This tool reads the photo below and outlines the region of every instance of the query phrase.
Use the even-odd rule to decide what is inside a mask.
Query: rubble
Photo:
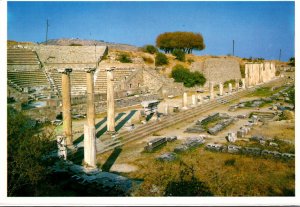
[[[233,123],[234,119],[232,118],[228,119],[223,120],[217,124],[215,126],[208,129],[208,133],[213,134],[211,135],[215,135],[222,130],[228,126],[232,123]]]
[[[157,157],[156,159],[160,161],[174,161],[177,157],[176,158],[176,153],[172,152],[169,152],[165,153]]]

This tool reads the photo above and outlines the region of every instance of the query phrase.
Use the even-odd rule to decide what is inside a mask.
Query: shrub
[[[196,62],[192,59],[190,58],[186,60],[188,61],[187,62],[190,64],[193,62]]]
[[[175,56],[177,60],[181,61],[185,61],[185,54],[182,50],[178,49],[174,49],[172,52],[172,56],[173,54]]]
[[[148,63],[149,64],[155,63],[154,62],[154,60],[150,57],[143,56],[142,59],[143,57],[144,62]]]
[[[168,60],[166,55],[162,53],[160,53],[160,52],[156,54],[155,61],[155,65],[158,66],[164,65],[168,64]]]
[[[82,46],[82,44],[76,43],[72,43],[68,46]]]
[[[118,55],[118,59],[116,59],[122,63],[132,63],[132,61],[128,54],[126,53],[122,53]]]
[[[158,52],[158,50],[155,46],[151,45],[145,45],[142,49],[142,51],[152,54],[154,54]]]
[[[206,81],[205,77],[201,73],[197,71],[195,72],[191,72],[186,68],[185,68],[181,65],[177,64],[179,65],[174,66],[171,73],[171,77],[174,78],[175,82],[183,82],[185,87],[192,87],[196,85],[204,85]]]
[[[279,76],[280,75],[280,71],[277,70],[275,73],[275,76]]]

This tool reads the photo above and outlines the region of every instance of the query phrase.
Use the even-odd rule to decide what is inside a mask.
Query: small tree
[[[158,52],[158,50],[155,46],[151,45],[145,45],[142,49],[143,51],[151,54],[154,54]]]
[[[185,60],[185,55],[184,51],[183,51],[179,49],[175,49],[171,52],[173,53],[171,54],[175,56],[177,60],[182,61],[184,62]]]
[[[295,66],[295,59],[296,58],[292,57],[289,59],[289,63],[287,63],[291,66]]]
[[[156,66],[167,65],[169,63],[166,55],[162,53],[161,54],[160,52],[156,54],[155,60],[155,64]]]
[[[118,55],[118,61],[120,61],[122,63],[132,63],[132,61],[128,54],[126,53],[122,53]]]
[[[181,65],[177,64],[179,65],[174,66],[171,73],[171,76],[174,78],[175,82],[183,82],[185,87],[192,87],[196,85],[204,85],[206,81],[205,77],[201,73],[197,71],[195,72],[191,72],[186,68],[185,68]]]
[[[52,135],[39,133],[39,127],[35,127],[31,125],[32,121],[21,113],[9,107],[7,116],[8,118],[7,141],[7,176],[8,180],[7,185],[7,192],[8,196],[36,196],[42,193],[41,187],[45,189],[46,183],[46,177],[51,160],[44,158],[55,147],[55,143],[50,141]]]

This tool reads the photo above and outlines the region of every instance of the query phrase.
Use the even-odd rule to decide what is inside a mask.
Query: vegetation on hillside
[[[128,53],[120,53],[119,55],[118,53],[118,58],[116,59],[122,63],[132,63],[132,59],[130,57]]]
[[[147,53],[154,54],[158,52],[158,50],[155,46],[151,45],[144,45],[146,46],[142,47],[142,51]]]
[[[203,50],[205,47],[203,37],[200,33],[186,32],[165,32],[167,33],[160,34],[156,39],[156,46],[162,50],[166,53],[169,53],[176,49],[182,50],[184,52],[190,54],[194,50]]]
[[[295,57],[291,57],[289,60],[289,63],[287,63],[291,66],[295,66]]]
[[[173,54],[175,56],[177,60],[182,61],[184,62],[185,60],[185,54],[182,50],[178,49],[174,49],[172,52],[172,56]]]
[[[52,137],[52,134],[39,133],[40,128],[31,124],[33,121],[21,113],[9,107],[7,117],[8,117],[7,124],[7,176],[8,180],[7,185],[7,196],[37,196],[45,193],[46,178],[49,171],[48,167],[53,160],[46,159],[47,154],[56,147],[56,143],[50,141]]]
[[[183,82],[185,87],[192,87],[196,85],[204,85],[206,81],[205,77],[201,73],[197,71],[193,72],[191,72],[186,68],[185,68],[181,65],[177,64],[179,65],[174,66],[171,73],[171,77],[174,78],[175,82]]]
[[[161,54],[160,52],[156,54],[155,59],[155,66],[158,66],[167,65],[169,62],[166,55],[162,53]]]

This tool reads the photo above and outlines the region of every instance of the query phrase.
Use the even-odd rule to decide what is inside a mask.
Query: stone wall
[[[239,62],[236,60],[228,58],[211,58],[207,59],[203,62],[193,62],[191,66],[191,71],[198,71],[204,74],[204,75],[207,80],[205,85],[208,86],[209,81],[212,81],[216,83],[222,82],[223,83],[226,81],[234,79],[241,79],[241,75]]]
[[[275,76],[276,71],[275,64],[274,62],[266,62],[262,63],[246,63],[245,66],[245,73],[246,85],[248,86],[252,86],[256,85],[260,83],[264,83],[269,81],[273,79]]]

